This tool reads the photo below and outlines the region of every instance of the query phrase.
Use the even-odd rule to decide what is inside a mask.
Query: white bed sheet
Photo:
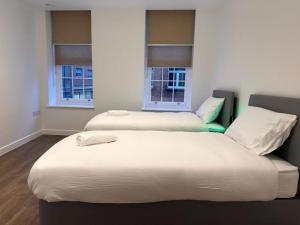
[[[297,193],[298,184],[299,176],[298,167],[292,165],[288,162],[283,159],[278,157],[274,155],[267,155],[266,157],[272,161],[278,171],[278,189],[277,198],[290,198],[294,197]]]
[[[173,200],[199,200],[222,201],[265,201],[277,198],[278,174],[272,162],[266,158],[254,154],[224,135],[219,133],[193,132],[127,131],[90,131],[105,134],[110,134],[118,136],[118,141],[113,143],[82,147],[76,145],[76,134],[68,137],[58,143],[48,151],[36,162],[31,170],[28,180],[29,187],[38,198],[49,202],[66,201],[75,201],[95,203],[134,203],[153,202]]]
[[[196,114],[189,112],[147,112],[129,111],[128,115],[118,116],[110,116],[107,112],[99,114],[90,120],[85,126],[84,130],[88,131],[97,130],[147,130],[170,131],[179,131],[202,132],[219,132],[223,133],[225,130],[225,128],[219,124],[215,123],[205,124]]]

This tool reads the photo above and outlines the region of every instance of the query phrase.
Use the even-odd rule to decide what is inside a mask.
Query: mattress
[[[113,116],[106,112],[98,115],[93,118],[86,124],[85,129],[86,131],[97,130],[147,130],[170,131],[178,131],[201,132],[218,132],[225,133],[225,128],[221,125],[217,123],[211,123],[207,124],[202,121],[196,114],[188,112],[147,112],[129,111],[128,115],[118,116]]]
[[[77,134],[68,137],[59,142],[49,150],[33,165],[28,180],[29,187],[38,198],[49,202],[68,201],[75,201],[93,203],[140,203],[179,200],[237,201],[268,201],[277,198],[278,176],[278,171],[269,159],[254,154],[223,134],[203,132],[172,132],[150,131],[88,131],[91,133],[115,135],[119,138],[116,142],[83,147],[77,146],[76,141]]]
[[[277,197],[280,198],[290,198],[295,196],[297,192],[299,175],[298,168],[292,165],[288,162],[277,156],[273,155],[269,155],[267,156],[268,160],[269,158],[276,168],[278,172],[278,188]]]

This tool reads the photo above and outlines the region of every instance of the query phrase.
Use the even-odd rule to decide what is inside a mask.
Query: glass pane
[[[74,79],[73,82],[74,89],[77,88],[83,88],[83,79]]]
[[[84,88],[86,89],[90,88],[91,90],[93,85],[93,80],[91,79],[84,79]]]
[[[174,92],[174,102],[184,102],[184,89],[180,90],[181,89],[175,89]]]
[[[91,89],[85,89],[85,99],[93,99],[93,90]]]
[[[168,70],[169,72],[168,68],[163,68],[163,80],[169,80],[169,77]]]
[[[151,80],[162,80],[162,68],[154,68],[153,67],[152,72]]]
[[[173,72],[169,72],[168,80],[172,80],[170,81],[174,80],[175,77]]]
[[[172,102],[173,94],[173,85],[171,81],[171,85],[170,87],[169,84],[170,82],[163,82],[163,86],[162,101],[165,102]]]
[[[152,82],[151,83],[151,101],[161,101],[161,88],[162,82],[160,81],[154,81]]]
[[[74,72],[74,78],[82,78],[83,76],[83,68],[81,67],[75,67]]]
[[[63,79],[63,98],[70,98],[74,97],[72,95],[72,79]]]
[[[179,81],[185,81],[185,73],[179,73],[179,79],[178,77]]]
[[[178,82],[178,88],[184,88],[185,86],[185,82]]]
[[[172,88],[174,85],[174,81],[169,81],[168,84],[169,88]]]
[[[62,76],[65,77],[72,77],[72,66],[63,65],[62,68]]]
[[[86,66],[85,71],[84,77],[87,78],[92,78],[93,76],[92,68],[91,67],[87,67]]]
[[[84,94],[83,89],[74,89],[74,97],[72,98],[77,99],[84,99]]]

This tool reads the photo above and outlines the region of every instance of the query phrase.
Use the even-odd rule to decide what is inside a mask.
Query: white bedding
[[[266,157],[274,164],[278,172],[278,190],[277,197],[280,198],[290,198],[294,197],[297,193],[299,176],[298,168],[292,165],[288,162],[274,155],[267,155]]]
[[[219,124],[215,123],[205,124],[196,114],[188,112],[181,112],[177,113],[173,112],[148,112],[128,111],[128,115],[118,116],[112,116],[106,112],[98,115],[93,118],[89,121],[85,127],[85,131],[98,130],[148,130],[171,131],[179,131],[202,132],[224,132],[225,128]]]
[[[153,202],[173,200],[199,200],[222,201],[263,201],[272,200],[277,197],[278,185],[278,173],[272,162],[264,157],[254,154],[224,135],[217,133],[141,131],[91,131],[100,134],[109,134],[118,136],[118,141],[111,143],[82,147],[76,146],[76,134],[68,137],[58,143],[49,150],[36,162],[31,170],[28,180],[29,187],[38,198],[51,202],[62,201],[75,201],[95,203],[134,203]]]

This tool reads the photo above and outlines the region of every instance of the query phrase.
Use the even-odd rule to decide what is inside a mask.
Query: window
[[[62,106],[91,107],[93,103],[93,81],[92,58],[91,29],[91,11],[51,11],[51,22],[52,38],[54,70],[49,81],[49,106]]]
[[[190,98],[191,100],[190,91],[191,87],[190,70],[189,68],[178,68],[155,67],[151,68],[148,68],[148,72],[146,80],[145,107],[147,109],[176,110],[189,110],[190,106]]]
[[[191,107],[191,73],[193,57],[193,48],[195,10],[148,10],[146,14],[146,62],[145,85],[144,108],[151,110],[190,111]]]
[[[57,84],[61,93],[58,93],[59,99],[59,103],[63,104],[66,103],[88,103],[92,101],[93,97],[93,72],[91,66],[82,66],[66,65],[57,66]]]

